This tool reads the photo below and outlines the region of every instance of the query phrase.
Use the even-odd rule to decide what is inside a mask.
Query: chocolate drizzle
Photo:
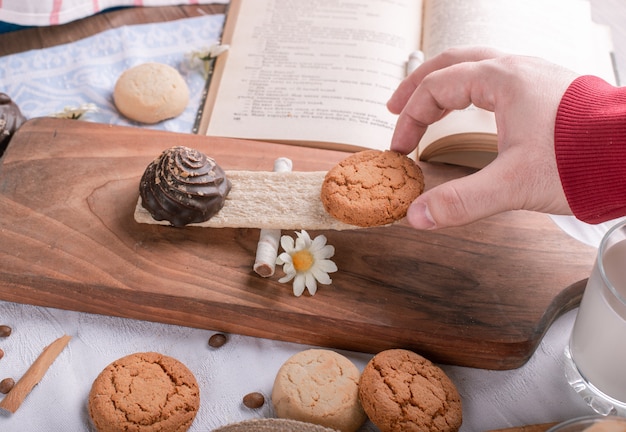
[[[7,147],[12,136],[17,130],[27,119],[22,114],[19,108],[6,93],[0,93],[0,157]]]
[[[142,201],[142,206],[147,209],[155,220],[167,220],[174,226],[180,227],[192,223],[202,222],[208,220],[222,208],[226,197],[231,188],[231,183],[226,177],[225,173],[212,158],[197,150],[182,146],[176,146],[165,151],[147,167],[140,181],[140,194]]]

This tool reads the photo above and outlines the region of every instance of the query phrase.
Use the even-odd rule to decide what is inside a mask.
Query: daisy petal
[[[293,292],[296,297],[298,297],[302,295],[304,291],[305,287],[305,279],[304,275],[296,275],[293,285]]]
[[[325,260],[321,260],[316,263],[316,269],[318,269],[327,273],[337,272],[338,268],[337,266],[333,261],[324,259]]]
[[[301,237],[303,236],[298,236],[298,237],[295,241],[295,250],[297,251],[305,249],[309,247],[310,239],[307,243],[307,238]]]
[[[311,244],[311,240],[310,236],[306,230],[302,230],[298,233],[297,231],[296,233],[298,237],[302,239],[305,243],[305,244],[309,245]]]
[[[287,274],[278,280],[279,283],[285,283],[291,281],[296,275],[295,271],[294,273],[291,273]]]
[[[292,237],[285,235],[281,237],[281,241],[280,239],[281,246],[285,251],[286,253],[290,253],[294,251],[294,241]]]
[[[288,274],[292,274],[291,273],[295,274],[297,273],[293,264],[290,260],[289,262],[286,262],[283,266],[283,271]]]
[[[316,252],[322,250],[326,244],[327,239],[324,235],[320,235],[313,239],[313,240],[311,244],[310,249],[312,252]]]
[[[332,281],[327,272],[321,270],[317,268],[311,270],[311,272],[315,279],[321,284],[325,285],[329,285]]]
[[[292,258],[291,255],[286,252],[284,252],[279,255],[278,256],[276,260],[276,264],[281,265],[286,264],[284,263],[292,262]]]
[[[310,294],[313,295],[315,294],[317,290],[317,286],[316,279],[312,273],[308,272],[305,276],[305,283],[306,287],[309,291]]]
[[[322,259],[326,259],[330,258],[334,255],[335,251],[334,247],[330,245],[326,245],[319,251],[317,253],[318,258]]]

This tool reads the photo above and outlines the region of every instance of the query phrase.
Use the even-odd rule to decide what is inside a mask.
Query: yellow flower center
[[[305,249],[306,250],[301,250],[296,252],[292,254],[292,259],[295,270],[299,272],[309,270],[312,266],[314,262],[313,255],[309,251]]]

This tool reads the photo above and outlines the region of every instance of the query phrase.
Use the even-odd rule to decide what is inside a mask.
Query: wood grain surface
[[[129,25],[168,21],[210,14],[226,13],[226,4],[208,4],[206,5],[188,5],[157,7],[131,7],[111,10],[61,25],[26,28],[8,33],[0,34],[0,56],[12,54],[34,49],[40,49],[76,41],[109,29]]]
[[[552,422],[550,423],[545,423],[539,424],[514,427],[502,429],[491,430],[487,432],[545,432],[559,423],[555,422]]]
[[[266,280],[252,271],[259,229],[176,228],[135,223],[133,216],[140,177],[148,163],[166,148],[175,145],[192,146],[214,157],[224,169],[271,170],[275,157],[290,157],[298,171],[328,170],[347,153],[299,147],[111,126],[78,121],[42,118],[30,120],[17,132],[0,162],[0,298],[9,301],[147,320],[371,353],[395,347],[410,348],[437,362],[492,369],[511,369],[526,363],[550,324],[561,313],[577,305],[596,252],[566,235],[545,215],[521,211],[504,213],[464,227],[422,233],[404,225],[364,230],[323,232],[336,250],[335,260],[339,268],[330,286],[322,286],[315,296],[293,297],[291,286],[276,282],[282,273]],[[428,187],[470,172],[462,168],[421,163]]]

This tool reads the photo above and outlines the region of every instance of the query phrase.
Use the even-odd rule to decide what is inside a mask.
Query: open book
[[[580,73],[598,75],[610,81],[615,82],[611,59],[612,49],[608,30],[592,22],[590,5],[587,0],[364,0],[338,1],[305,0],[232,0],[225,25],[222,42],[231,48],[217,59],[198,132],[208,135],[288,143],[344,150],[388,149],[396,120],[386,107],[387,100],[406,74],[409,55],[418,49],[427,59],[449,47],[463,45],[488,45],[511,53],[539,56],[563,65]],[[471,106],[464,110],[454,112],[430,127],[419,145],[415,157],[424,160],[445,162],[480,168],[490,162],[497,153],[496,123],[492,113]]]

